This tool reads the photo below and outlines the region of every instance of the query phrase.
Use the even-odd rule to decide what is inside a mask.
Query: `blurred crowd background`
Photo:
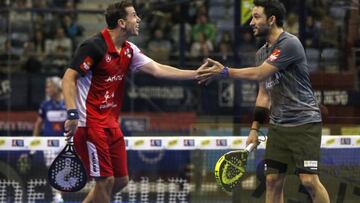
[[[103,11],[112,0],[0,0],[0,105],[1,115],[0,130],[9,131],[14,120],[10,113],[36,111],[44,95],[45,78],[49,76],[62,76],[74,51],[81,41],[105,27]],[[254,65],[255,52],[264,41],[253,37],[249,23],[251,15],[252,0],[134,0],[139,16],[142,18],[140,36],[130,39],[146,54],[157,61],[186,69],[196,69],[207,56],[213,58],[233,67],[244,67]],[[360,71],[359,0],[283,0],[287,10],[285,29],[289,32],[298,36],[305,48],[308,59],[312,83],[322,107],[325,123],[334,126],[350,126],[344,132],[338,127],[325,132],[331,134],[349,133],[360,134],[360,104],[359,81]],[[163,113],[167,112],[188,113],[192,119],[210,115],[205,122],[217,123],[219,119],[225,118],[225,122],[249,124],[256,95],[257,84],[246,81],[220,80],[206,87],[199,86],[193,81],[178,82],[158,80],[146,75],[132,73],[128,78],[126,100],[123,110],[125,113]],[[134,121],[130,121],[129,125],[142,125]]]

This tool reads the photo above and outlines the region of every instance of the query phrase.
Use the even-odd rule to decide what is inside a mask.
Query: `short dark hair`
[[[278,0],[254,0],[254,5],[256,6],[263,7],[264,9],[264,11],[267,17],[275,16],[276,18],[276,25],[279,27],[283,27],[285,15],[286,15],[286,10],[284,5]]]
[[[111,4],[110,4],[107,8],[105,12],[105,17],[107,25],[109,29],[113,29],[117,27],[118,20],[121,19],[126,19],[127,15],[126,7],[133,7],[133,5],[132,3],[125,0],[123,1],[117,3]]]

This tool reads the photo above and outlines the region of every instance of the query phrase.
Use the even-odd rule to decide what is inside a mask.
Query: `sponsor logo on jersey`
[[[280,49],[274,49],[271,54],[268,58],[269,61],[273,62],[273,61],[277,60],[280,55],[281,51]]]
[[[110,62],[112,58],[111,57],[109,54],[106,54],[105,56],[105,60],[108,64]]]
[[[86,71],[90,70],[91,67],[94,63],[93,59],[91,57],[87,56],[81,64],[80,67],[82,70]]]
[[[119,81],[123,80],[124,76],[124,74],[120,74],[120,75],[109,76],[106,80],[105,78],[105,82],[110,82]]]
[[[104,96],[104,101],[103,99],[102,103],[99,108],[102,109],[109,108],[113,108],[117,106],[118,105],[114,103],[113,100],[114,96],[114,92],[111,93],[108,91],[107,90]]]
[[[132,56],[132,55],[129,48],[126,49],[124,54],[129,58],[133,57]]]

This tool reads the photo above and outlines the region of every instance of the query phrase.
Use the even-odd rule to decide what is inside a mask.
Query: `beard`
[[[265,37],[269,34],[270,30],[270,26],[268,25],[261,25],[257,27],[254,28],[258,31],[255,34],[254,32],[254,36],[257,37]]]

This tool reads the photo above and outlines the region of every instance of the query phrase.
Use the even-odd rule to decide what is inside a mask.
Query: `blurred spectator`
[[[50,54],[57,54],[58,56],[59,52],[57,51],[61,50],[61,54],[62,53],[68,57],[70,57],[72,52],[72,44],[71,40],[67,37],[66,36],[63,28],[62,27],[58,27],[56,31],[56,34],[54,39],[50,39],[45,41],[45,48],[47,53]]]
[[[41,72],[42,67],[42,63],[40,61],[37,57],[37,53],[36,51],[34,42],[31,41],[26,43],[25,42],[24,53],[22,56],[22,69],[27,73],[37,73]]]
[[[199,42],[198,36],[199,37],[200,37],[199,33],[203,33],[205,35],[206,39],[214,43],[215,41],[216,30],[215,25],[209,22],[208,21],[208,17],[205,15],[198,15],[197,20],[196,18],[196,23],[192,28],[192,37],[193,41],[195,41]]]
[[[37,1],[33,1],[33,6],[32,4],[33,8],[48,8],[48,1],[46,0],[35,0]]]
[[[74,39],[76,37],[81,36],[83,31],[83,27],[78,24],[75,17],[70,17],[69,15],[65,15],[63,18],[63,27],[67,36],[72,39]]]
[[[284,25],[285,30],[290,33],[294,35],[299,36],[299,24],[298,20],[299,22],[298,16],[294,13],[289,13],[286,21]]]
[[[339,44],[338,43],[338,31],[334,21],[331,17],[327,16],[325,16],[322,21],[321,23],[321,27],[319,39],[320,39],[320,44],[321,48],[337,48]]]
[[[33,40],[35,52],[39,55],[41,55],[39,56],[45,55],[45,41],[44,34],[42,30],[36,30],[34,34]]]
[[[77,37],[78,37],[82,36],[84,29],[82,26],[77,23],[76,18],[77,17],[72,17],[72,19],[69,15],[65,15],[63,18],[63,29],[64,29],[67,36],[68,37],[72,40],[73,49],[76,48],[77,42]]]
[[[310,15],[309,14],[306,18],[305,35],[305,47],[308,48],[318,48],[319,46],[319,32],[320,34],[319,24],[316,23],[314,17]]]
[[[16,61],[20,59],[19,55],[15,54],[18,52],[13,48],[12,43],[10,40],[6,40],[2,47],[0,49],[0,65],[6,65],[10,64],[14,61]]]
[[[217,57],[216,56],[217,60],[218,60],[223,62],[232,60],[229,58],[233,56],[233,42],[232,37],[230,32],[226,31],[222,33],[220,41],[218,42],[216,47],[215,49]]]
[[[60,46],[57,46],[55,52],[51,54],[47,57],[46,58],[45,62],[46,66],[44,69],[45,73],[50,74],[52,74],[61,75],[64,71],[67,66],[70,59],[65,52],[65,51],[64,47]]]
[[[30,22],[31,17],[31,13],[29,12],[13,11],[11,12],[10,13],[10,21],[15,23],[20,21],[23,22],[25,21]],[[30,8],[32,7],[31,2],[33,1],[19,0],[15,0],[14,5],[13,3],[13,8],[19,9],[23,9]]]
[[[257,48],[254,42],[253,34],[251,32],[253,31],[249,31],[245,30],[246,31],[242,31],[241,38],[238,45],[238,53],[240,60],[240,65],[241,67],[248,66],[254,66],[255,64],[255,53],[257,52]]]
[[[200,31],[196,37],[197,41],[196,39],[191,46],[190,54],[191,58],[197,60],[197,61],[201,61],[206,58],[209,57],[210,53],[214,50],[213,45],[213,43],[209,40],[207,38],[205,34],[201,32]]]
[[[149,41],[148,46],[149,56],[155,60],[155,61],[164,62],[168,61],[169,57],[169,55],[172,49],[172,45],[170,41],[164,38],[163,33],[164,32],[160,29],[156,29],[154,32],[152,39]]]

